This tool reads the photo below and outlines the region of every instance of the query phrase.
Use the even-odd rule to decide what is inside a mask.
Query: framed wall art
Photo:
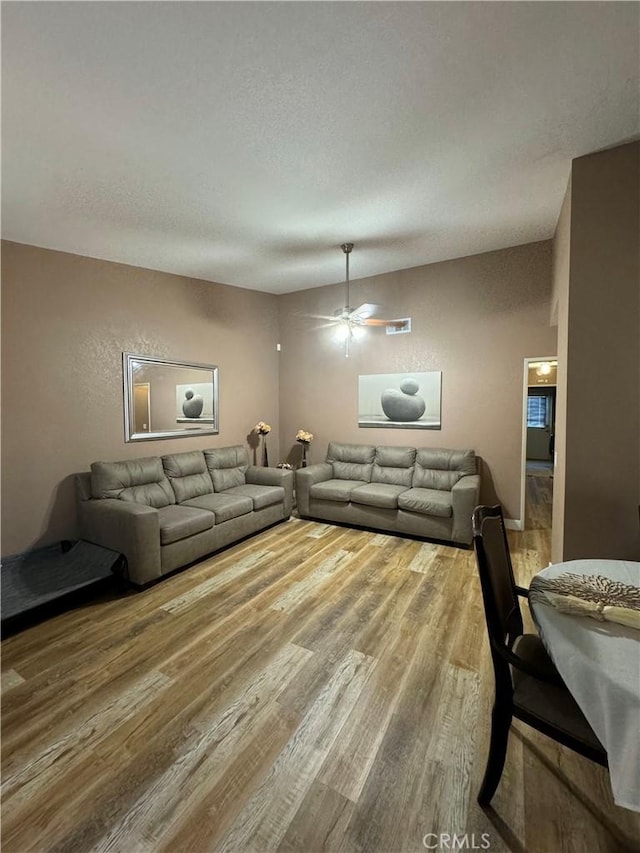
[[[358,427],[373,428],[428,429],[441,430],[441,371],[359,375],[358,412]]]

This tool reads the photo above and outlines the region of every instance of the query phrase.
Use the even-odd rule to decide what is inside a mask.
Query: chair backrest
[[[474,511],[472,519],[474,544],[484,603],[486,621],[493,654],[495,646],[506,646],[510,649],[516,638],[523,634],[523,625],[501,506],[478,506]]]

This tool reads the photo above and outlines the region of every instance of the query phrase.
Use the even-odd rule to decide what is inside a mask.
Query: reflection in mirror
[[[134,441],[218,433],[218,370],[217,366],[185,362],[174,362],[152,357],[123,353],[125,436],[127,442]]]
[[[147,382],[143,383],[134,383],[134,433],[140,433],[149,432],[151,428],[150,421],[150,383]]]

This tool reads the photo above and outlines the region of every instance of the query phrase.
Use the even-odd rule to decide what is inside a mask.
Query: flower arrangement
[[[263,466],[268,467],[268,455],[266,437],[270,432],[272,428],[270,425],[260,420],[253,428],[253,432],[254,432],[263,437],[262,458],[262,462]]]
[[[296,435],[296,440],[302,444],[309,445],[314,438],[313,434],[305,430],[299,429]]]

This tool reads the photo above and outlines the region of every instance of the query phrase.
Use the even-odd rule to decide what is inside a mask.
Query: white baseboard
[[[505,529],[520,531],[524,530],[524,524],[522,520],[518,519],[514,519],[504,518]]]

